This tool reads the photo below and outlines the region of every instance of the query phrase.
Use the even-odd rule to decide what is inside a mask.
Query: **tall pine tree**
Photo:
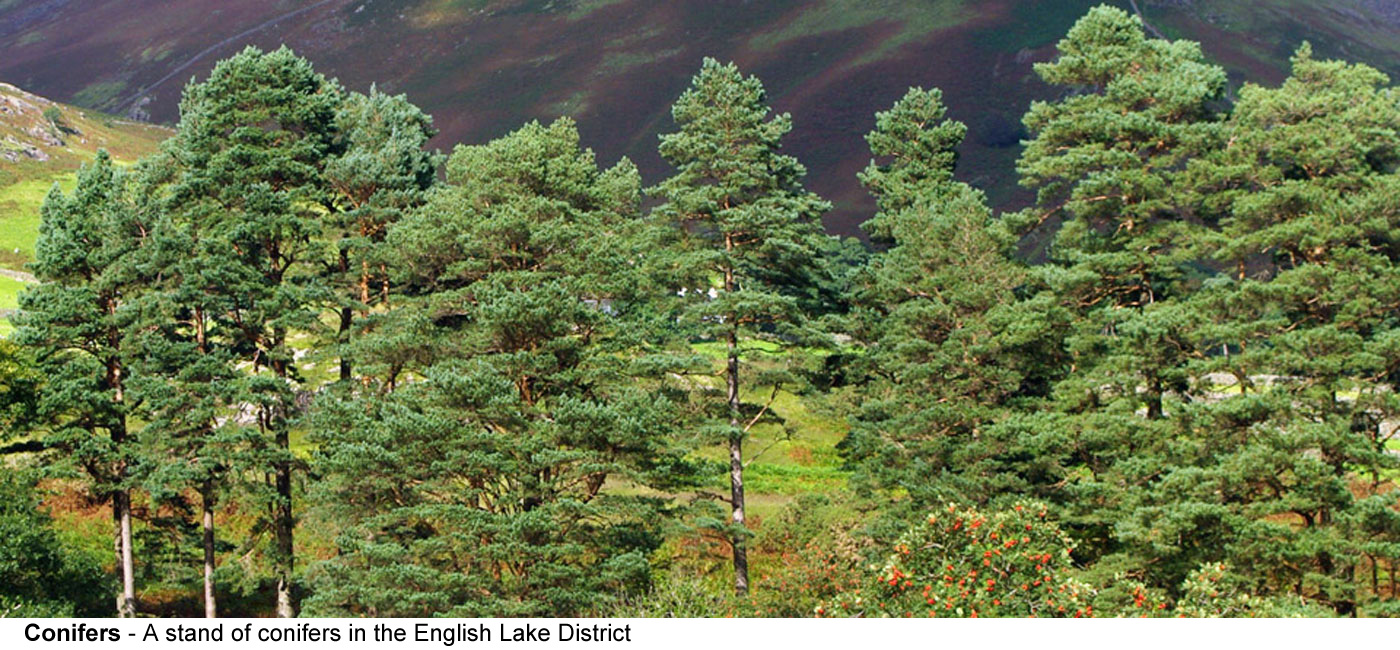
[[[1150,481],[1171,438],[1167,402],[1185,389],[1191,317],[1175,300],[1189,292],[1199,275],[1191,242],[1202,225],[1184,209],[1184,170],[1187,161],[1224,143],[1216,106],[1225,88],[1225,71],[1205,60],[1198,43],[1148,38],[1139,17],[1102,5],[1078,21],[1058,45],[1058,58],[1035,67],[1042,80],[1073,93],[1053,102],[1035,102],[1023,121],[1032,135],[1018,164],[1022,184],[1037,190],[1037,204],[1022,215],[1023,227],[1059,220],[1046,264],[1034,270],[1074,318],[1067,344],[1069,371],[1054,387],[1056,407],[1032,425],[1048,438],[1039,448],[1059,456],[1049,462],[1077,470],[1053,499],[1071,506],[1065,526],[1081,539],[1080,551],[1087,560],[1115,548],[1114,522],[1130,504],[1126,487]]]
[[[116,599],[118,615],[130,618],[136,611],[131,493],[133,467],[140,462],[130,416],[136,405],[130,390],[134,357],[128,343],[134,317],[132,303],[144,288],[136,260],[148,230],[127,200],[126,179],[103,150],[92,164],[79,171],[77,186],[70,195],[54,189],[44,201],[33,269],[40,282],[21,293],[16,341],[35,349],[35,369],[46,379],[30,424],[43,432],[43,446],[62,451],[54,457],[56,469],[78,470],[98,497],[111,503],[113,520],[113,546],[120,591]]]
[[[675,443],[676,408],[658,391],[665,366],[643,362],[636,318],[646,314],[640,264],[627,242],[639,219],[639,176],[629,161],[601,171],[569,119],[545,126],[533,123],[486,145],[458,147],[447,164],[448,185],[434,192],[427,205],[390,228],[387,244],[398,261],[394,311],[366,342],[366,367],[379,369],[379,382],[323,399],[316,416],[320,514],[340,526],[339,556],[317,566],[312,610],[320,614],[503,616],[577,615],[600,611],[615,598],[645,588],[650,574],[646,555],[660,543],[661,500],[637,494],[637,488],[678,490],[693,472]]]
[[[322,174],[336,146],[336,115],[344,96],[338,85],[314,71],[310,63],[284,48],[266,54],[251,47],[217,65],[206,81],[188,86],[181,103],[181,119],[177,133],[165,150],[177,168],[170,201],[181,212],[175,217],[199,238],[200,263],[223,272],[218,295],[223,299],[220,330],[230,338],[224,343],[242,365],[235,400],[252,411],[251,424],[263,441],[249,470],[266,473],[272,488],[267,497],[279,617],[295,616],[293,472],[298,463],[289,446],[299,390],[304,390],[290,339],[300,332],[312,332],[320,327],[316,307],[332,302],[330,291],[318,278],[317,261],[325,256],[327,184]]]
[[[794,291],[820,272],[818,253],[824,242],[819,218],[831,205],[800,185],[806,169],[791,156],[781,153],[781,140],[793,128],[789,114],[772,116],[761,81],[743,75],[736,66],[708,59],[671,109],[679,131],[662,135],[659,152],[677,171],[652,191],[666,201],[655,210],[655,218],[670,225],[674,238],[664,253],[686,304],[681,318],[697,335],[725,343],[723,408],[713,410],[708,427],[727,444],[730,470],[733,560],[736,590],[742,594],[749,588],[746,543],[743,442],[747,433],[769,410],[765,407],[741,402],[741,368],[747,356],[743,343],[763,340],[783,346],[812,340],[806,316]],[[763,381],[775,384],[784,380],[774,376]]]
[[[856,485],[880,490],[920,509],[956,501],[982,502],[1005,494],[1025,494],[1059,476],[1055,469],[1040,467],[1039,454],[1025,446],[1035,438],[1016,429],[1016,409],[1045,392],[1059,360],[1055,347],[1065,317],[1047,296],[1025,300],[1027,271],[1013,259],[1015,237],[991,215],[982,193],[952,179],[957,150],[967,129],[960,123],[947,119],[940,92],[915,88],[889,110],[877,114],[877,128],[866,137],[876,158],[861,177],[876,199],[880,211],[865,227],[889,248],[873,257],[856,281],[853,335],[867,351],[857,359],[866,368],[862,408],[842,449],[856,467]]]
[[[132,201],[147,216],[152,229],[141,260],[148,287],[135,304],[137,323],[130,341],[141,374],[132,386],[143,402],[138,414],[146,423],[143,447],[151,460],[142,472],[142,483],[156,507],[171,506],[177,513],[187,509],[187,493],[198,493],[201,535],[203,594],[206,617],[216,617],[218,612],[215,579],[217,544],[214,515],[229,478],[242,466],[243,454],[258,442],[240,422],[236,342],[231,323],[222,316],[235,310],[236,300],[226,289],[240,274],[236,260],[223,253],[224,241],[205,237],[203,222],[183,218],[182,207],[175,199],[172,157],[162,152],[145,159],[137,166]]]

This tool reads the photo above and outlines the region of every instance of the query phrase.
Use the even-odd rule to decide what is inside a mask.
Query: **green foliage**
[[[857,469],[855,485],[905,497],[902,507],[925,508],[955,499],[982,502],[1003,494],[1029,494],[1054,476],[1055,468],[1043,466],[1044,452],[1007,417],[1043,394],[1060,358],[1055,348],[1065,318],[1047,297],[1034,297],[1023,267],[1013,259],[1014,237],[991,214],[981,193],[953,179],[954,154],[966,128],[947,119],[937,91],[912,90],[889,111],[878,114],[876,130],[867,137],[877,158],[862,176],[882,210],[868,227],[890,247],[872,258],[855,281],[851,332],[866,352],[851,364],[862,370],[861,404],[850,434],[840,447]]]
[[[610,481],[662,490],[687,486],[694,472],[676,443],[676,409],[664,395],[648,390],[664,371],[630,361],[643,342],[634,331],[641,276],[625,242],[637,218],[639,180],[629,161],[601,171],[568,119],[545,126],[534,123],[486,145],[458,148],[448,162],[448,184],[433,194],[426,206],[391,228],[388,239],[399,265],[400,307],[392,322],[417,324],[412,342],[390,335],[368,346],[372,366],[382,370],[376,388],[322,401],[315,418],[322,513],[342,526],[338,557],[316,566],[311,610],[321,614],[524,616],[588,614],[646,587],[650,578],[646,555],[660,543],[661,499],[605,492]]]
[[[424,150],[427,141],[436,134],[430,118],[403,96],[389,96],[373,88],[368,96],[350,92],[336,113],[334,126],[337,132],[336,153],[325,163],[324,180],[329,189],[328,231],[339,233],[334,256],[323,262],[328,283],[336,290],[332,306],[339,309],[339,322],[335,347],[340,349],[340,380],[352,380],[352,363],[358,336],[368,324],[370,309],[389,300],[390,268],[398,262],[383,249],[389,226],[399,220],[405,212],[422,204],[430,187],[435,183],[442,156]]]
[[[99,616],[105,608],[106,581],[100,566],[91,558],[66,547],[59,539],[51,519],[44,509],[34,488],[31,473],[8,467],[0,476],[0,617]]]
[[[20,432],[22,423],[31,421],[38,405],[40,390],[44,380],[42,373],[36,368],[34,360],[29,350],[8,341],[0,340],[0,440],[6,440]]]
[[[810,279],[821,271],[817,255],[827,238],[822,234],[819,216],[831,206],[799,185],[806,170],[792,157],[780,153],[781,140],[792,128],[790,115],[771,116],[760,80],[743,76],[736,66],[707,59],[689,88],[675,103],[672,115],[681,130],[661,137],[660,153],[677,171],[650,192],[667,201],[656,209],[653,217],[670,228],[671,237],[656,264],[669,273],[666,280],[685,291],[684,322],[705,338],[724,339],[737,328],[744,337],[781,343],[811,338],[796,294],[815,284]]]
[[[1200,315],[1191,340],[1200,350],[1221,352],[1200,358],[1189,367],[1194,377],[1229,376],[1242,388],[1239,395],[1184,407],[1178,459],[1161,471],[1171,495],[1154,495],[1152,509],[1192,510],[1195,526],[1229,541],[1223,550],[1179,554],[1177,562],[1224,560],[1240,574],[1265,586],[1263,593],[1294,593],[1346,616],[1376,594],[1362,595],[1357,574],[1377,556],[1392,557],[1397,548],[1396,495],[1385,490],[1382,475],[1400,465],[1384,448],[1399,410],[1391,361],[1400,295],[1395,292],[1400,233],[1395,227],[1396,165],[1400,156],[1392,135],[1400,131],[1400,112],[1382,74],[1366,67],[1314,60],[1306,46],[1296,56],[1292,75],[1279,89],[1245,88],[1228,124],[1232,145],[1195,165],[1202,210],[1219,218],[1220,231],[1204,238],[1203,249],[1228,270],[1185,303]],[[1212,490],[1181,489],[1189,482]]]
[[[875,159],[858,177],[875,198],[879,212],[862,226],[878,241],[890,240],[898,224],[892,223],[898,214],[921,200],[953,187],[953,173],[958,157],[957,149],[963,142],[968,128],[960,122],[946,118],[947,111],[940,89],[911,88],[890,110],[876,113],[876,129],[865,136]]]

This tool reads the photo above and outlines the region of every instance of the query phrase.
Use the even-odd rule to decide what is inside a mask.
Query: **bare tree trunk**
[[[729,444],[732,522],[734,529],[731,535],[736,594],[746,595],[748,591],[748,569],[746,543],[744,487],[743,483],[742,436],[740,418],[738,329],[737,317],[731,313],[727,343],[727,383],[730,420],[730,437]],[[725,292],[734,291],[733,269],[725,269]],[[726,237],[726,249],[732,248],[732,241]]]
[[[214,581],[215,561],[215,549],[214,498],[212,481],[206,479],[202,487],[203,527],[204,577],[204,601],[206,618],[217,618],[217,605]]]
[[[291,580],[294,563],[293,536],[293,519],[291,473],[291,463],[286,460],[280,460],[275,465],[275,480],[277,496],[274,523],[277,551],[276,565],[277,583],[277,600],[276,615],[281,618],[296,617],[291,590]],[[288,434],[283,422],[277,432],[277,447],[285,453],[290,453]]]
[[[123,577],[122,548],[121,522],[119,498],[115,492],[111,495],[112,503],[112,538],[115,569],[118,573],[118,582],[125,582]],[[124,596],[119,590],[115,595],[115,605],[118,616],[122,616],[124,604]]]
[[[118,600],[118,616],[124,618],[134,617],[136,612],[134,582],[134,569],[130,491],[123,486],[113,493],[113,508],[115,535],[115,548],[119,570],[122,590]],[[114,401],[120,403],[124,401],[121,365],[109,365],[109,376],[115,389]],[[127,432],[123,415],[109,432],[115,449],[121,449],[125,444]],[[127,475],[125,460],[118,460],[116,467],[116,475],[119,482],[124,483]]]
[[[268,424],[275,436],[275,444],[282,457],[274,463],[276,499],[273,515],[273,523],[276,546],[275,571],[277,578],[276,590],[277,594],[276,615],[280,618],[291,618],[297,616],[292,591],[292,577],[294,566],[292,479],[292,464],[290,447],[287,404],[282,403],[274,406],[268,418]],[[277,376],[285,381],[289,379],[288,362],[279,359],[273,362],[272,367]],[[284,341],[284,333],[279,331],[276,340]]]
[[[117,530],[116,543],[121,577],[122,591],[118,601],[118,613],[120,617],[127,618],[134,617],[136,612],[134,582],[134,565],[132,543],[132,529],[130,499],[130,493],[125,490],[120,490],[114,494],[114,515]]]

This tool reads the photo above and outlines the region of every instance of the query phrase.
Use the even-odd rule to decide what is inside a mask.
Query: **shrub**
[[[755,566],[754,590],[749,600],[753,615],[765,617],[809,617],[822,603],[860,586],[865,557],[873,549],[869,538],[859,534],[865,517],[850,499],[823,495],[806,495],[788,507],[768,526],[761,530],[755,545],[763,561]]]
[[[64,546],[59,539],[48,514],[42,509],[31,478],[25,473],[7,469],[0,473],[0,615],[30,617],[65,616],[91,616],[103,612],[104,576],[96,561]]]
[[[908,529],[896,543],[884,564],[870,567],[865,587],[844,593],[816,610],[818,616],[960,617],[1093,616],[1090,587],[1072,577],[1072,542],[1047,516],[1046,506],[1033,502],[1019,502],[1006,509],[987,515],[973,508],[951,505]]]

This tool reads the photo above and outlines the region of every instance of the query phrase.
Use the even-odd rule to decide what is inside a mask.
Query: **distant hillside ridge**
[[[1097,0],[336,0],[245,0],[241,2],[132,0],[0,0],[0,77],[62,102],[173,124],[183,83],[205,75],[215,62],[251,43],[269,50],[285,43],[352,89],[402,92],[437,119],[439,147],[488,141],[530,120],[569,114],[578,120],[584,140],[606,161],[631,156],[651,183],[668,173],[656,152],[657,134],[671,127],[669,108],[706,55],[735,62],[764,80],[776,110],[792,112],[796,129],[786,145],[810,170],[809,185],[837,204],[826,224],[836,232],[853,233],[874,208],[854,176],[870,159],[862,137],[874,124],[874,116],[914,85],[943,88],[953,117],[970,125],[958,174],[983,189],[1000,208],[1019,207],[1029,199],[1012,174],[1022,136],[1021,117],[1032,100],[1051,98],[1030,67],[1053,56],[1053,45]],[[1393,74],[1400,71],[1400,0],[1338,0],[1310,3],[1293,0],[1116,0],[1109,3],[1144,15],[1154,34],[1200,41],[1210,56],[1231,70],[1233,88],[1247,81],[1275,83],[1284,78],[1289,57],[1303,40],[1312,41],[1319,56],[1370,63]]]

